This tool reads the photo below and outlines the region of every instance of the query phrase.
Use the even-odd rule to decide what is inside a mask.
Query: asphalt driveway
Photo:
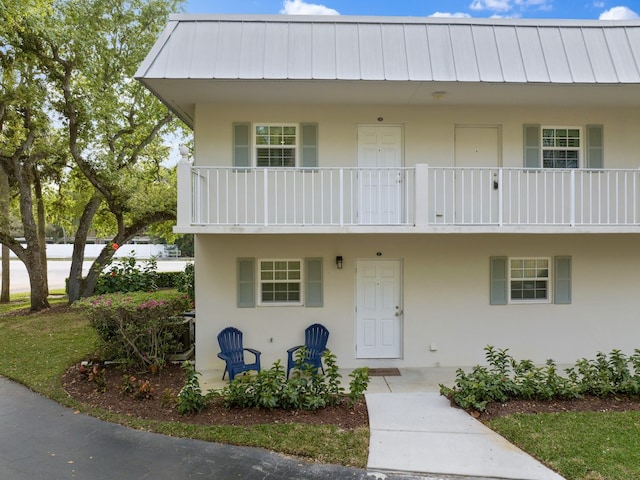
[[[231,446],[194,440],[175,438],[131,429],[79,414],[0,376],[0,478],[14,480],[57,479],[118,480],[139,479],[170,480],[179,479],[332,479],[359,479],[376,478],[365,471],[337,466],[310,463],[260,449]]]

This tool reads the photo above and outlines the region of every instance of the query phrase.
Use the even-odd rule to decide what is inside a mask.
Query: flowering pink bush
[[[99,336],[102,355],[105,360],[118,360],[137,365],[146,370],[151,366],[162,367],[168,355],[188,346],[180,344],[182,338],[181,331],[184,326],[180,314],[192,308],[192,302],[185,293],[160,291],[151,293],[141,292],[106,294],[82,300],[74,305],[86,310],[92,325]]]

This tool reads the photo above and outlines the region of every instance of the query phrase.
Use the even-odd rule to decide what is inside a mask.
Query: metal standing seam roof
[[[625,84],[640,83],[640,21],[517,20],[392,17],[208,15],[173,15],[160,38],[136,73],[138,79],[348,80],[519,83],[555,84]]]

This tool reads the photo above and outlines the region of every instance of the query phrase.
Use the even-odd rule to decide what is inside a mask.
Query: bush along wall
[[[170,354],[180,351],[186,346],[180,344],[183,337],[182,332],[184,325],[181,313],[192,308],[192,303],[187,294],[172,291],[160,291],[156,292],[139,292],[107,294],[80,300],[73,307],[85,309],[91,324],[98,334],[102,359],[119,361],[144,370],[156,370],[162,368]]]
[[[440,393],[449,398],[462,408],[479,411],[484,411],[489,402],[503,402],[520,399],[543,400],[577,398],[587,395],[603,396],[612,395],[620,395],[635,396],[640,395],[640,350],[636,349],[630,357],[618,350],[613,350],[609,355],[599,352],[593,360],[584,358],[577,361],[574,366],[565,370],[566,376],[559,375],[556,364],[553,360],[548,360],[544,366],[537,366],[530,360],[516,360],[507,353],[508,349],[495,349],[492,345],[484,348],[488,366],[475,366],[469,374],[461,369],[457,370],[454,386],[450,388],[441,384]]]

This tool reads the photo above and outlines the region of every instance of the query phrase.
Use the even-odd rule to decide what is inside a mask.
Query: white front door
[[[500,139],[501,133],[499,126],[474,126],[456,125],[455,130],[455,166],[463,169],[456,171],[455,221],[459,224],[485,224],[498,222],[498,196],[499,192],[498,177],[498,171],[501,161]],[[490,166],[496,168],[487,170]]]
[[[398,224],[403,222],[402,179],[402,128],[398,126],[358,126],[358,159],[359,175],[358,192],[359,204],[358,215],[359,223],[366,224]]]
[[[401,354],[401,338],[403,313],[402,309],[401,286],[401,260],[358,260],[356,266],[356,358],[399,358]]]

